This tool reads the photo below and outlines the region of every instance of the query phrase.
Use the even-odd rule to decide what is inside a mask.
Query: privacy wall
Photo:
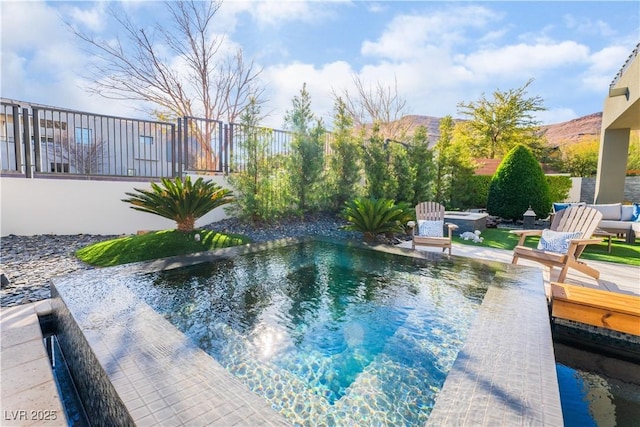
[[[85,234],[110,235],[133,234],[140,230],[158,230],[175,228],[175,222],[158,216],[133,210],[130,204],[122,202],[126,192],[132,192],[136,188],[150,189],[149,182],[131,181],[108,181],[57,179],[34,179],[2,177],[0,181],[1,203],[0,231],[2,236],[19,235],[57,234],[62,235]],[[227,217],[222,206],[197,221],[196,226],[202,226]],[[230,188],[223,175],[208,177],[223,187]]]

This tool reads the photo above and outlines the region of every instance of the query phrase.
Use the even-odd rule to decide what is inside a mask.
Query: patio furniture
[[[421,202],[415,207],[417,224],[413,221],[409,221],[407,224],[412,230],[412,247],[414,250],[416,246],[422,246],[441,247],[444,251],[448,249],[449,256],[451,254],[452,236],[452,232],[459,227],[454,224],[444,222],[445,212],[445,207],[435,202]],[[447,229],[446,236],[444,231],[445,225]]]
[[[551,282],[552,296],[552,317],[574,321],[629,334],[640,336],[640,297],[636,295],[628,295],[604,290],[588,288],[561,283]]]
[[[602,213],[595,209],[584,206],[571,206],[556,213],[549,229],[541,230],[514,230],[510,232],[520,236],[519,242],[513,251],[513,258],[512,263],[516,264],[520,258],[535,261],[549,267],[551,272],[554,266],[562,269],[556,281],[563,282],[570,267],[598,280],[598,271],[578,259],[587,245],[600,243],[603,239],[593,239],[592,237],[602,217]],[[540,241],[537,248],[531,248],[524,245],[528,236],[540,236]]]
[[[611,252],[612,237],[616,237],[616,234],[608,232],[599,228],[597,228],[592,235],[595,237],[598,237],[607,238],[608,246],[608,253],[612,253]]]

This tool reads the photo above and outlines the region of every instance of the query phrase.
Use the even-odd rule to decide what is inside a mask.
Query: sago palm
[[[218,185],[212,181],[206,181],[201,177],[192,182],[188,175],[184,180],[179,177],[173,179],[163,178],[160,184],[151,182],[151,190],[135,189],[136,193],[125,193],[129,198],[121,200],[133,205],[132,209],[157,215],[176,221],[178,231],[189,232],[194,229],[195,221],[217,207],[233,202],[232,192]]]
[[[378,234],[385,234],[399,232],[403,231],[402,221],[407,217],[406,208],[403,204],[396,205],[393,200],[369,198],[359,198],[345,203],[345,207],[342,212],[342,217],[349,222],[343,229],[362,232],[365,241],[373,241]]]

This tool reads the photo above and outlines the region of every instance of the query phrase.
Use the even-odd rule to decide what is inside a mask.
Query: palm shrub
[[[211,181],[205,181],[201,176],[193,183],[188,175],[184,180],[180,176],[174,179],[162,178],[161,184],[151,183],[151,190],[133,188],[137,193],[129,192],[124,193],[130,197],[121,201],[132,204],[132,209],[157,215],[176,221],[178,230],[182,232],[189,232],[194,230],[195,221],[217,207],[230,203],[234,200],[231,191],[222,187]]]
[[[490,185],[487,203],[487,209],[490,214],[507,219],[517,220],[522,218],[524,212],[531,206],[537,216],[545,218],[551,210],[551,204],[548,184],[540,165],[528,147],[518,144],[505,157],[494,174]]]
[[[396,205],[393,200],[387,199],[365,198],[358,198],[350,201],[347,201],[341,215],[348,223],[342,229],[362,232],[364,241],[373,241],[378,234],[386,234],[398,232],[402,232],[404,228],[403,224],[410,215],[407,203],[400,203]]]

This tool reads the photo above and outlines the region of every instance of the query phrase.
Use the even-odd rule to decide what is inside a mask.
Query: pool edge
[[[508,426],[523,425],[564,426],[555,363],[555,358],[547,302],[544,290],[542,272],[531,269],[524,274],[523,286],[490,287],[486,295],[477,317],[437,399],[426,426],[459,425]]]
[[[452,423],[456,425],[563,425],[552,340],[542,274],[538,269],[493,262],[466,259],[467,262],[505,265],[508,270],[523,271],[524,285],[501,287],[491,286],[469,334],[468,340],[458,356],[439,396],[427,425],[443,425]],[[176,268],[235,256],[241,254],[303,242],[311,238],[293,238],[159,260],[134,264],[113,270],[143,273]],[[344,244],[419,258],[446,259],[450,256],[383,245],[372,245],[350,242]],[[263,423],[276,424],[286,423],[265,401],[256,414]],[[227,418],[216,419],[222,424],[238,423],[244,412],[240,408],[238,413],[232,411]],[[510,363],[515,361],[518,369],[512,372],[500,363]],[[522,329],[514,328],[519,321],[524,321],[527,327],[524,334]],[[496,316],[496,312],[508,308],[508,315]],[[529,317],[523,307],[533,307]],[[475,374],[474,381],[470,381],[469,373]],[[146,416],[155,415],[150,409]],[[184,417],[175,420],[184,423]],[[314,240],[334,241],[322,238]],[[256,395],[245,389],[252,397]],[[58,280],[52,286],[62,283]],[[204,355],[217,364],[214,359]]]

